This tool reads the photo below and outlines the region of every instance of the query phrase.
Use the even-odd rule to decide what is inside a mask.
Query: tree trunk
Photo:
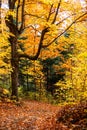
[[[11,73],[11,81],[12,91],[11,98],[14,99],[18,100],[18,85],[19,87],[18,78],[18,62],[15,62],[15,60],[10,61],[12,62],[11,65],[13,69]]]
[[[5,20],[6,24],[8,27],[11,33],[12,34],[15,36],[10,36],[9,40],[11,47],[11,65],[12,69],[11,76],[11,84],[12,90],[11,99],[15,99],[18,100],[18,84],[19,86],[18,79],[18,75],[19,71],[18,73],[19,67],[19,60],[17,51],[18,47],[17,49],[18,45],[18,40],[17,40],[19,35],[18,30],[15,24],[14,23],[13,16],[9,15],[8,17],[8,21],[6,18]]]
[[[11,76],[11,81],[12,91],[11,98],[14,99],[18,100],[18,89],[19,83],[18,79],[19,67],[19,61],[17,53],[17,38],[15,37],[11,38],[13,37],[10,37],[11,47],[11,65],[12,69]]]

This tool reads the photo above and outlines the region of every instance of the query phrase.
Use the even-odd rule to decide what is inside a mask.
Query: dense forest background
[[[87,0],[24,0],[0,0],[0,130],[87,130]]]
[[[15,1],[7,0],[9,1],[4,0],[0,0],[0,89],[1,97],[8,96],[14,99],[18,100],[19,97],[26,97],[30,99],[47,101],[55,103],[72,102],[87,100],[87,42],[87,0],[79,0],[75,1],[67,0],[61,0],[57,1],[47,0],[30,1],[26,0],[13,0]]]

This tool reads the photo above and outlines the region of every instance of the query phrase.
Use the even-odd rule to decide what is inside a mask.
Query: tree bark
[[[11,81],[12,91],[11,98],[16,98],[17,101],[18,99],[18,89],[19,83],[18,79],[19,65],[19,60],[16,52],[17,52],[16,46],[16,42],[17,42],[16,38],[15,38],[12,40],[13,42],[11,46],[11,65],[12,69],[11,76]]]
[[[11,65],[12,69],[11,76],[11,84],[12,90],[11,99],[13,99],[13,98],[17,100],[18,100],[18,88],[19,84],[18,79],[18,75],[19,71],[18,73],[19,67],[19,60],[17,50],[18,42],[17,38],[18,39],[19,34],[17,28],[13,22],[13,18],[14,17],[10,16],[9,15],[8,20],[5,20],[6,24],[9,28],[10,32],[15,36],[10,36],[9,41],[11,45]]]

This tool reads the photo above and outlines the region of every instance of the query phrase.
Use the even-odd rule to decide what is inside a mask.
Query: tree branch
[[[70,15],[60,21],[55,25],[58,25],[62,23],[62,22],[74,15],[76,14],[71,14],[73,15]]]
[[[18,0],[8,0],[9,8],[10,9],[14,9],[15,5],[15,2]]]
[[[25,0],[23,0],[22,6],[21,17],[21,26],[19,30],[20,34],[22,29],[23,29],[24,25],[24,10],[25,4]]]
[[[48,22],[52,13],[51,12],[53,7],[53,3],[50,8],[49,14],[48,15],[47,20]]]
[[[87,12],[83,14],[74,20],[64,31],[55,38],[48,44],[46,45],[42,45],[43,48],[45,48],[49,46],[54,42],[61,36],[68,30],[69,30],[71,26],[77,22],[78,20],[86,15],[87,15]]]
[[[35,31],[36,31],[40,34],[42,33],[32,25],[31,25],[24,27],[21,31],[21,32],[27,29],[31,28]]]
[[[32,56],[30,56],[24,53],[25,54],[18,54],[19,59],[22,58],[27,58],[31,60],[36,60],[38,57],[40,53],[42,46],[45,34],[46,34],[47,31],[48,33],[48,28],[44,28],[46,29],[42,29],[44,30],[42,31],[39,45],[36,55]]]
[[[61,2],[61,0],[60,0],[58,4],[56,12],[53,20],[52,23],[53,25],[55,23],[59,10]]]
[[[18,15],[20,4],[20,0],[18,0],[18,2],[16,14],[16,26],[18,29]]]
[[[27,13],[25,12],[24,16],[29,15],[27,16],[32,16],[37,18],[46,19],[42,17],[34,14]]]

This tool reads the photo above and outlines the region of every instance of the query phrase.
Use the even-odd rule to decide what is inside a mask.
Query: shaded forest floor
[[[54,106],[50,104],[33,101],[31,101],[25,100],[24,102],[23,100],[21,104],[16,104],[16,105],[13,103],[6,103],[0,102],[0,130],[87,130],[87,104],[81,104],[77,106],[72,106],[72,107],[68,105],[69,106],[62,107],[58,106]],[[84,124],[83,125],[83,126],[80,125]],[[75,119],[77,120],[74,120]]]

